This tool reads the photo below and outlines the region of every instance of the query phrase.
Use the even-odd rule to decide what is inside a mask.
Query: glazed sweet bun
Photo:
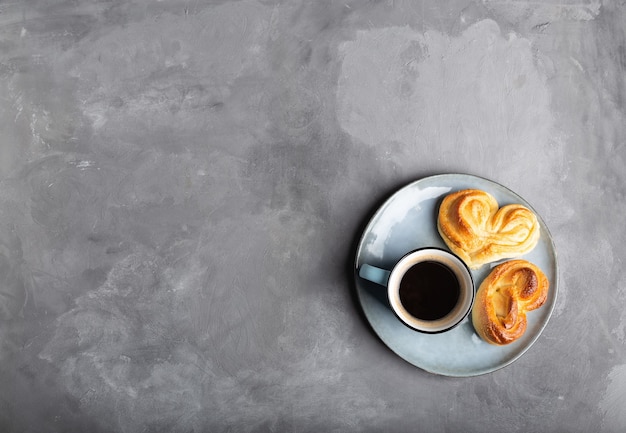
[[[472,322],[476,331],[481,338],[489,343],[496,345],[507,345],[520,338],[525,332],[527,325],[526,313],[540,307],[545,303],[549,288],[549,282],[546,276],[536,265],[524,260],[512,260],[496,266],[481,284],[478,290],[472,312]]]
[[[476,269],[486,263],[511,258],[516,258],[529,252],[536,246],[540,236],[540,228],[536,215],[526,207],[519,204],[510,204],[499,208],[497,201],[493,196],[481,190],[469,189],[448,194],[443,200],[440,206],[437,221],[438,230],[446,245],[465,262],[471,269]]]

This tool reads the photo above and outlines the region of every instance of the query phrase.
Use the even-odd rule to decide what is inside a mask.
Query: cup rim
[[[438,247],[421,247],[408,252],[401,257],[391,269],[387,291],[388,301],[393,312],[400,321],[409,328],[421,333],[430,334],[437,334],[449,331],[459,325],[470,314],[475,300],[476,290],[473,275],[467,264],[456,254],[448,250]],[[431,251],[437,254],[446,255],[459,265],[452,269],[458,280],[459,276],[455,269],[458,269],[461,274],[467,277],[470,289],[465,292],[469,294],[469,300],[465,302],[467,305],[459,311],[457,318],[451,323],[442,327],[434,326],[432,330],[418,325],[421,323],[432,323],[441,322],[446,323],[445,319],[449,317],[457,307],[455,307],[452,311],[442,318],[432,321],[421,320],[407,313],[408,316],[415,320],[407,320],[407,317],[398,312],[396,302],[392,298],[392,294],[399,294],[399,280],[396,288],[391,290],[394,285],[392,278],[396,278],[395,276],[403,263],[411,256],[426,251]],[[401,278],[408,269],[413,266],[413,264],[402,273],[402,275],[397,279],[401,280]],[[466,285],[460,281],[461,288]],[[444,265],[450,268],[449,264],[444,263]],[[398,299],[397,303],[401,305]]]

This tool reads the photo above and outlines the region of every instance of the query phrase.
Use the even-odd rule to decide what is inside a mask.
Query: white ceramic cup
[[[452,253],[442,249],[432,247],[419,249],[411,252],[402,257],[390,271],[367,264],[363,264],[359,269],[360,277],[386,287],[388,300],[391,308],[397,317],[407,326],[417,331],[425,333],[440,333],[452,329],[465,319],[471,310],[475,297],[473,280],[470,270],[462,260]],[[458,285],[458,295],[455,302],[447,293],[445,303],[430,301],[428,296],[423,296],[418,293],[416,298],[411,292],[426,290],[420,286],[428,287],[428,293],[438,295],[441,280],[442,292],[455,278]],[[428,313],[431,308],[444,308],[443,317],[439,311],[434,318]],[[428,273],[429,269],[435,271]]]

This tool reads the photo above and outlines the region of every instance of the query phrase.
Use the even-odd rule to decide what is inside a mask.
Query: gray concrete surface
[[[626,231],[626,4],[622,1],[332,1],[36,0],[0,4],[0,432],[489,432],[624,432],[626,427]],[[505,184],[533,204],[551,229],[559,256],[561,290],[553,317],[535,345],[514,364],[491,374],[461,380],[428,374],[395,356],[371,331],[355,299],[351,268],[355,244],[372,211],[397,188],[432,173],[471,173]]]

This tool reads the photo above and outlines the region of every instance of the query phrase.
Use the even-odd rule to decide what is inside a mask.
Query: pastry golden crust
[[[524,260],[512,260],[496,266],[482,283],[479,288],[472,311],[472,320],[475,330],[483,340],[495,345],[506,345],[520,338],[525,332],[527,325],[526,313],[542,306],[545,302],[549,288],[549,282],[546,276],[536,265]]]
[[[449,194],[445,197],[440,206],[437,221],[438,230],[447,246],[473,269],[479,268],[483,264],[499,260],[518,257],[531,251],[536,245],[540,236],[540,228],[536,215],[529,209],[519,204],[511,204],[499,208],[496,199],[484,191],[472,189],[468,189]]]

